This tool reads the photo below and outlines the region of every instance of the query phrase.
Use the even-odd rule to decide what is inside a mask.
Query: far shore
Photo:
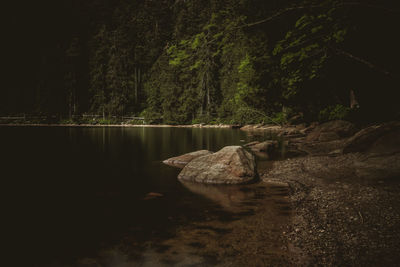
[[[110,127],[139,128],[144,127],[165,128],[169,127],[182,128],[228,128],[233,129],[242,127],[239,125],[228,125],[226,124],[212,125],[195,124],[191,125],[175,125],[159,124],[161,125],[153,124],[97,124],[28,124],[30,123],[24,124],[25,123],[17,124],[0,124],[0,127],[37,127]]]

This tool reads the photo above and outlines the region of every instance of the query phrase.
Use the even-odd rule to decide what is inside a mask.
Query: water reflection
[[[175,228],[192,221],[205,219],[208,215],[203,213],[204,210],[214,211],[219,216],[224,216],[218,205],[204,195],[194,194],[177,181],[178,170],[160,163],[164,159],[201,149],[216,151],[227,145],[239,145],[242,139],[247,140],[246,134],[238,130],[222,129],[158,128],[119,128],[97,127],[93,128],[43,127],[2,127],[0,134],[0,145],[3,155],[8,155],[3,161],[2,169],[5,191],[3,195],[8,206],[3,216],[7,219],[7,234],[4,238],[10,249],[10,255],[26,255],[25,259],[18,258],[31,264],[40,266],[56,262],[55,266],[63,265],[85,255],[96,253],[105,247],[109,247],[129,236],[130,240],[139,240],[143,243],[150,239],[165,237],[173,234]],[[148,200],[143,200],[149,192],[161,193],[164,197]]]
[[[220,206],[227,211],[232,212],[239,212],[246,208],[243,204],[246,201],[252,200],[256,197],[257,193],[255,190],[250,190],[249,186],[243,185],[227,185],[209,185],[184,181],[180,181],[184,186],[192,192],[200,195],[206,198],[211,200]]]
[[[281,226],[288,222],[290,210],[290,202],[281,194],[287,194],[288,188],[279,184],[255,184],[239,186],[214,186],[183,182],[184,186],[196,194],[203,196],[211,200],[214,205],[203,205],[201,212],[204,216],[200,219],[185,219],[181,225],[175,229],[174,234],[164,238],[156,238],[149,239],[145,242],[137,242],[137,235],[126,236],[125,241],[117,246],[104,250],[93,258],[83,258],[78,262],[83,266],[228,266],[227,262],[234,262],[233,266],[246,266],[246,264],[240,263],[236,260],[242,260],[250,266],[260,266],[260,262],[267,262],[281,258],[286,253],[286,249],[282,249]],[[216,208],[221,206],[224,210],[220,210]],[[224,215],[222,211],[230,211]],[[253,251],[261,251],[257,255]],[[192,209],[197,208],[192,205]]]

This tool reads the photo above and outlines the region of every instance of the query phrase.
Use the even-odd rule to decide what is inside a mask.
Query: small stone
[[[148,200],[157,198],[162,197],[163,197],[163,194],[154,192],[151,192],[147,194],[146,195],[144,198],[144,200]]]

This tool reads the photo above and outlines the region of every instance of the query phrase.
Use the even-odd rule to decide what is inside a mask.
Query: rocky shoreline
[[[332,121],[321,125],[314,124],[308,127],[301,125],[287,127],[251,125],[240,128],[254,135],[264,136],[273,135],[279,137],[281,141],[269,140],[252,142],[243,146],[255,153],[264,153],[271,163],[269,167],[259,170],[259,176],[263,184],[277,184],[283,188],[288,188],[291,211],[291,220],[286,226],[280,225],[282,239],[287,252],[280,264],[291,266],[397,266],[400,258],[400,122],[392,122],[375,125],[359,130],[351,123],[344,121]],[[285,155],[285,160],[274,160],[275,155],[283,151]],[[255,221],[264,215],[258,213],[252,216]],[[255,226],[251,231],[263,231],[262,227]],[[257,261],[246,259],[249,264]],[[268,257],[258,255],[268,261]],[[261,241],[258,246],[263,246]]]
[[[292,265],[351,266],[397,266],[400,258],[400,125],[396,122],[371,126],[356,132],[350,127],[333,129],[332,125],[346,124],[333,122],[328,127],[316,128],[303,138],[287,141],[294,147],[307,155],[274,162],[272,168],[260,174],[264,182],[273,182],[277,181],[287,183],[290,188],[290,196],[293,212],[292,222],[287,232],[283,233],[287,242],[291,244]]]

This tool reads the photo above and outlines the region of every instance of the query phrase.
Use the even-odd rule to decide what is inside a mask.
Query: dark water
[[[31,266],[73,265],[77,259],[95,254],[100,250],[119,243],[127,236],[133,236],[139,245],[149,239],[171,237],[176,227],[194,220],[201,220],[205,209],[212,210],[223,216],[218,210],[218,204],[188,189],[176,179],[179,170],[162,164],[163,159],[200,149],[218,150],[227,145],[241,144],[241,140],[248,141],[244,133],[238,130],[224,129],[141,128],[94,128],[32,127],[0,127],[1,168],[2,214],[3,228],[2,243],[7,247],[6,254],[16,265]],[[152,200],[143,200],[149,192],[161,193],[162,197]]]

